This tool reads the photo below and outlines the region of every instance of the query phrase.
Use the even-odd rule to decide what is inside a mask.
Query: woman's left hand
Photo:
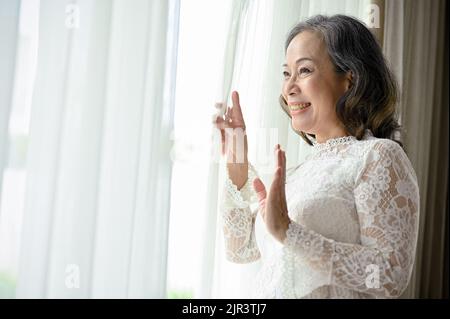
[[[276,168],[274,178],[268,194],[264,185],[260,179],[256,178],[253,183],[253,185],[258,197],[260,206],[259,210],[269,232],[279,241],[283,243],[286,237],[286,232],[288,229],[290,221],[286,202],[285,191],[286,161],[285,152],[281,150],[280,146],[278,143],[275,149]]]

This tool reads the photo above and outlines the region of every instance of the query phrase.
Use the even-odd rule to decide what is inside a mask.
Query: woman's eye
[[[304,68],[300,68],[299,73],[301,74],[306,72],[307,73],[311,73],[311,69],[310,71],[308,68],[302,67]]]
[[[311,70],[305,67],[299,69],[299,74],[302,75],[304,73],[308,74],[311,73]],[[283,77],[286,78],[290,77],[290,76],[289,72],[285,71],[283,71]]]

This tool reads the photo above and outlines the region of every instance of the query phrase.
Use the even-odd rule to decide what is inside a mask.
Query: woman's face
[[[344,127],[337,117],[335,107],[337,101],[349,88],[351,78],[350,75],[338,75],[335,71],[327,51],[325,43],[314,33],[310,31],[304,31],[299,34],[290,42],[286,54],[286,62],[283,66],[283,81],[282,94],[289,106],[292,119],[292,125],[295,130],[311,134],[315,134],[318,141],[335,136],[341,136],[345,131]]]

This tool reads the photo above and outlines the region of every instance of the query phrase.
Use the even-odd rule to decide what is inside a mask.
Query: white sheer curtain
[[[0,72],[0,104],[0,171],[2,173],[6,165],[8,153],[8,127],[13,96],[13,87],[15,75],[16,53],[19,28],[19,23],[20,1],[16,0],[9,1],[1,0],[0,3],[0,40]],[[2,185],[0,178],[0,193],[1,195]]]
[[[345,14],[354,16],[366,21],[370,13],[370,1],[349,0],[343,1],[310,1],[288,0],[283,1],[269,0],[265,1],[242,0],[234,1],[230,17],[228,43],[224,63],[225,67],[223,72],[221,98],[231,106],[230,95],[232,90],[239,90],[244,117],[246,121],[249,146],[249,159],[257,169],[265,182],[269,184],[273,171],[273,146],[279,142],[286,151],[287,157],[287,166],[297,165],[302,161],[309,151],[308,147],[299,136],[292,131],[289,120],[278,104],[278,98],[281,91],[281,66],[284,61],[284,42],[288,31],[299,21],[315,14]],[[250,292],[248,283],[252,280],[259,266],[258,262],[245,265],[232,264],[225,260],[220,219],[216,218],[217,226],[204,228],[204,241],[209,243],[204,249],[215,249],[216,254],[204,251],[202,263],[210,268],[205,269],[202,284],[198,287],[197,296],[205,298],[248,297]],[[219,175],[212,167],[210,171],[209,185],[217,185],[220,193],[223,184],[225,164],[221,162]],[[207,214],[218,214],[217,195],[207,197]],[[210,243],[215,242],[214,248]]]
[[[8,1],[0,1],[0,35],[2,39],[0,53],[0,83],[0,120],[1,124],[0,141],[0,195],[0,297],[13,298],[16,283],[17,271],[18,248],[20,241],[20,232],[26,179],[25,168],[26,147],[28,140],[28,123],[36,61],[37,50],[38,2],[31,0],[20,0]]]
[[[145,0],[80,0],[76,1],[40,0],[39,44],[37,68],[31,111],[26,171],[26,193],[23,219],[16,298],[165,298],[170,182],[171,178],[170,135],[173,124],[174,79],[179,0]],[[5,113],[2,102],[2,121]]]

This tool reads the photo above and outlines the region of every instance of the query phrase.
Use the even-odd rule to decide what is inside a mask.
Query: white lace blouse
[[[256,208],[252,210],[249,205],[258,201],[252,185],[253,179],[258,175],[253,166],[249,164],[249,179],[240,192],[228,177],[225,184],[221,210],[227,259],[236,263],[247,263],[261,259],[261,266],[254,288],[254,295],[248,297],[265,298],[390,298],[400,296],[408,284],[415,256],[419,216],[419,191],[415,172],[403,149],[393,140],[375,138],[368,129],[363,139],[359,140],[352,136],[332,139],[320,144],[314,142],[313,151],[302,164],[286,170],[286,197],[289,216],[291,220],[284,243],[280,243],[269,234]]]

